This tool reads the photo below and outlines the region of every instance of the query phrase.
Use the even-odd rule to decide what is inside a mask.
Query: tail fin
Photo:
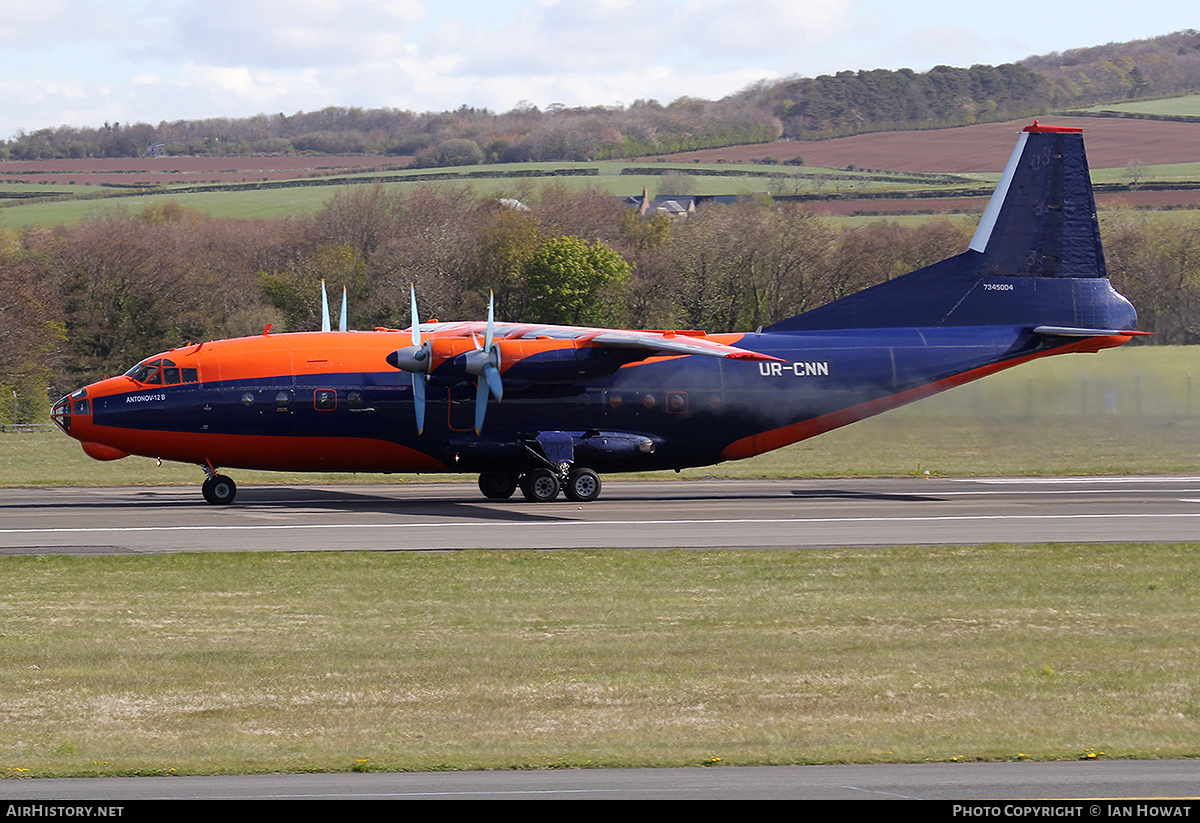
[[[1134,329],[1137,321],[1132,305],[1109,286],[1081,130],[1039,125],[1036,121],[1023,132],[973,238],[968,251],[769,327],[768,332],[844,328],[919,327],[982,325],[1023,325],[1086,329]]]
[[[1083,145],[1082,130],[1041,126],[1036,122],[1022,132],[999,185],[990,201],[969,248],[986,256],[980,270],[989,275],[1021,275],[1041,277],[1107,277],[1086,156]]]

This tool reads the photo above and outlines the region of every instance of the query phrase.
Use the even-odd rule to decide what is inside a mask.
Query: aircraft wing
[[[548,325],[495,323],[491,303],[486,324],[476,322],[416,324],[409,332],[412,343],[387,355],[389,365],[412,374],[415,410],[418,433],[424,430],[425,382],[434,377],[451,381],[476,380],[475,431],[481,433],[489,395],[501,402],[506,381],[513,377],[528,384],[547,383],[571,383],[613,373],[623,365],[657,356],[698,355],[744,361],[763,360],[775,362],[778,358],[710,338],[702,332],[616,330],[612,329]],[[729,339],[741,340],[736,334]]]
[[[742,348],[710,338],[702,332],[687,331],[629,330],[533,324],[495,323],[493,332],[497,341],[514,340],[539,340],[570,341],[604,347],[645,351],[647,357],[660,353],[676,355],[700,355],[734,360],[763,361],[776,361],[777,357]],[[421,325],[421,334],[431,338],[447,337],[482,338],[486,333],[486,325],[476,322],[459,323],[434,323]]]

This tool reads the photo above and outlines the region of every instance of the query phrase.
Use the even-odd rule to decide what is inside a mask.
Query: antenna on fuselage
[[[322,331],[327,332],[331,331],[331,326],[328,299],[325,280],[321,280],[321,285],[322,307]],[[347,329],[347,289],[343,286],[343,291],[339,327],[339,331],[345,332]]]

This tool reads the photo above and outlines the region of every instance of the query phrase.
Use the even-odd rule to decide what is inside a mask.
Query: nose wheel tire
[[[577,468],[570,472],[563,492],[568,499],[575,502],[591,502],[599,497],[601,490],[601,482],[597,473],[591,469],[583,468]]]
[[[530,502],[550,502],[556,498],[560,490],[560,483],[554,473],[547,469],[536,469],[522,476],[520,483],[520,487],[524,498]]]
[[[232,503],[236,496],[236,485],[232,479],[223,475],[215,475],[204,482],[202,486],[202,492],[205,500],[211,505],[226,505]]]

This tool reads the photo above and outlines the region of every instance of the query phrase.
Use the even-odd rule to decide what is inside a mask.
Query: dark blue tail
[[[1135,329],[1137,312],[1109,285],[1081,130],[1042,126],[1036,123],[1023,131],[975,234],[968,251],[771,326],[764,331],[777,332],[825,329],[966,326],[989,325],[1051,327],[1078,332]]]

